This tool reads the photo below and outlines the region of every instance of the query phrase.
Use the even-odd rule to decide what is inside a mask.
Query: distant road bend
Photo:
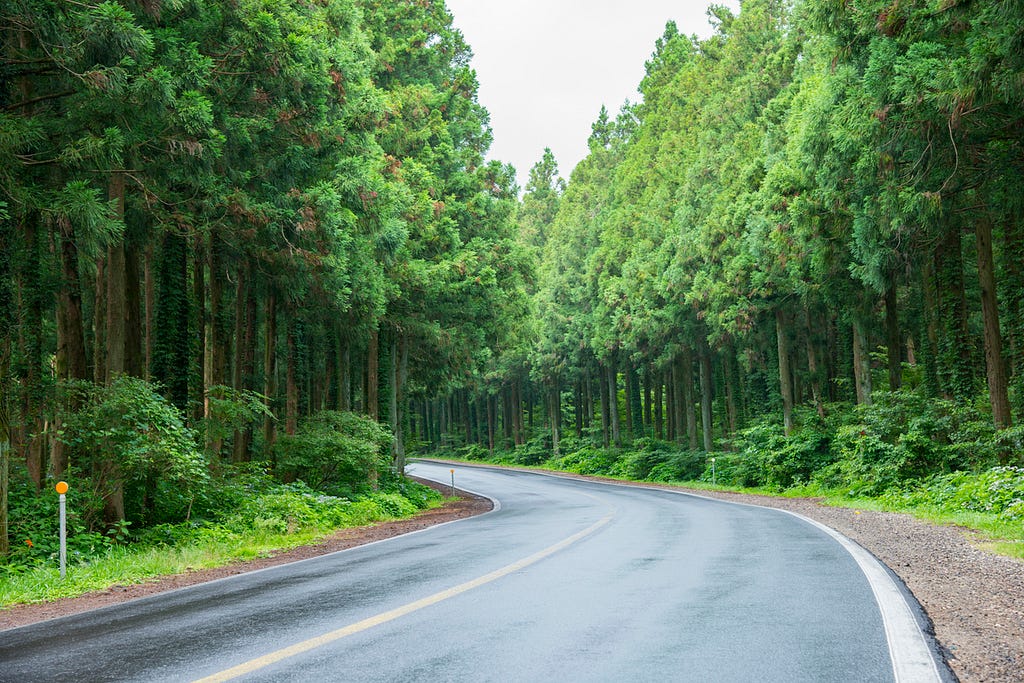
[[[0,681],[455,681],[896,681],[910,683],[954,680],[919,624],[919,610],[885,568],[863,550],[816,523],[782,511],[738,505],[667,491],[602,484],[527,473],[455,466],[456,486],[492,496],[499,503],[491,513],[314,559],[263,570],[0,633]],[[446,483],[451,481],[450,465],[417,461],[409,473]]]

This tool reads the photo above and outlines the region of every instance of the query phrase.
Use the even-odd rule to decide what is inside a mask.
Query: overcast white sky
[[[480,84],[479,101],[490,111],[494,140],[489,157],[515,165],[520,186],[525,186],[530,168],[541,158],[545,147],[551,147],[564,179],[587,153],[587,138],[603,103],[613,116],[625,100],[638,101],[637,89],[644,74],[644,66],[668,20],[675,20],[681,33],[705,37],[711,32],[706,13],[708,0],[446,0],[446,4],[475,55],[473,62]],[[718,0],[737,12],[739,0]]]

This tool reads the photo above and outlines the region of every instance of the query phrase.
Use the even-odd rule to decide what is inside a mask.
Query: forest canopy
[[[175,521],[191,513],[191,503],[158,513],[144,492],[152,485],[198,490],[223,467],[259,463],[279,478],[314,485],[374,486],[414,451],[505,452],[522,464],[578,453],[577,463],[631,447],[630,474],[704,477],[712,452],[735,483],[785,487],[806,480],[879,489],[913,478],[1023,464],[1019,425],[1024,409],[1024,3],[940,0],[744,0],[738,13],[712,6],[713,36],[698,40],[669,23],[647,63],[638,103],[596,113],[588,155],[564,181],[550,151],[532,168],[521,192],[511,166],[485,160],[492,136],[467,45],[442,0],[241,0],[8,1],[0,12],[0,497],[4,528],[11,480],[39,492],[54,478],[71,477],[96,494],[95,525]]]

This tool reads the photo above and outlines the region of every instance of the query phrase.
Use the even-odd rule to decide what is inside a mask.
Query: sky
[[[574,166],[587,155],[587,138],[603,104],[613,117],[626,99],[636,103],[640,98],[637,90],[657,39],[663,35],[666,22],[674,19],[681,33],[707,37],[712,31],[707,19],[708,0],[446,0],[446,5],[474,54],[473,65],[480,83],[479,102],[490,111],[494,141],[487,157],[512,164],[517,169],[519,186],[525,187],[530,168],[542,158],[544,147],[551,147],[562,177],[568,180]],[[738,12],[739,0],[718,0],[722,4]]]

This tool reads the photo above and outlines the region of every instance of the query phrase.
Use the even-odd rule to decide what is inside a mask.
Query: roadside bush
[[[771,489],[780,490],[809,481],[812,475],[831,461],[832,455],[830,451],[831,438],[817,423],[799,428],[787,437],[778,421],[765,419],[739,433],[736,443],[742,457],[739,461],[722,460],[724,480],[743,486],[764,486]]]
[[[1024,520],[1024,467],[999,466],[980,473],[957,472],[933,476],[925,481],[889,491],[881,497],[883,501],[896,505],[933,507],[950,512],[970,511],[996,514],[1003,521]]]
[[[33,566],[56,563],[59,551],[59,499],[48,482],[42,493],[37,491],[22,467],[11,472],[8,495],[8,533],[10,552],[4,561],[7,572],[18,572]],[[102,498],[98,496],[87,478],[68,472],[65,478],[71,484],[67,496],[67,547],[69,564],[78,564],[103,555],[114,545],[113,537],[90,529],[89,522],[103,506]]]
[[[122,375],[107,387],[87,382],[68,383],[65,388],[77,409],[66,414],[59,437],[75,454],[80,454],[97,463],[111,463],[124,488],[127,520],[134,524],[184,520],[196,490],[206,485],[208,478],[206,460],[197,448],[195,434],[186,427],[178,410],[159,394],[155,386],[140,379]],[[115,483],[112,479],[91,481],[101,495],[108,495]],[[89,528],[96,528],[101,520],[96,517],[84,520]]]
[[[601,475],[607,475],[611,474],[620,454],[619,450],[585,447],[577,451],[566,454],[557,459],[552,460],[551,464],[558,469],[580,474]]]
[[[349,412],[323,411],[302,420],[295,436],[284,435],[280,438],[275,450],[277,457],[277,472],[283,480],[302,480],[313,488],[341,494],[348,494],[368,488],[371,482],[390,466],[389,449],[392,437],[387,429],[368,417]]]
[[[654,482],[693,481],[700,478],[706,461],[706,454],[700,452],[687,450],[670,452],[665,453],[663,458],[656,464],[652,466],[645,479]]]
[[[485,447],[479,444],[469,444],[458,449],[456,452],[459,458],[467,460],[473,460],[478,461],[487,459],[490,455],[490,451]]]

